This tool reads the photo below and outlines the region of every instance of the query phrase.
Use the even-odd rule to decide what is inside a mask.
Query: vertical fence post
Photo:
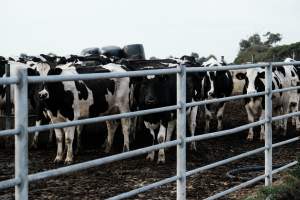
[[[265,69],[265,92],[266,90],[265,99],[265,118],[267,121],[265,124],[265,148],[266,146],[265,155],[265,176],[266,174],[265,182],[265,186],[271,186],[272,184],[272,120],[271,122],[272,114],[272,63],[270,63]]]
[[[19,83],[15,87],[15,128],[19,128],[20,131],[18,135],[15,136],[15,177],[21,180],[21,183],[15,187],[15,200],[28,200],[28,134],[27,130],[28,126],[28,93],[27,70],[24,68],[18,67],[17,69],[13,69],[12,71],[19,79]]]
[[[181,140],[181,143],[177,145],[177,176],[180,177],[177,181],[177,200],[185,200],[186,198],[186,144],[185,140],[186,136],[186,74],[185,65],[180,64],[178,67],[181,71],[177,73],[177,105],[181,105],[181,108],[177,109],[177,139]]]
[[[5,92],[5,105],[6,103],[5,108],[5,128],[7,129],[11,129],[11,118],[10,120],[11,114],[11,92],[10,88],[13,87],[10,85],[6,85]],[[9,64],[5,64],[5,71],[6,77],[10,77],[10,66]]]

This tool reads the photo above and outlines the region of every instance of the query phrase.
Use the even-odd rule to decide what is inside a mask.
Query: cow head
[[[170,75],[149,75],[145,77],[134,78],[133,81],[135,86],[134,87],[134,98],[137,102],[138,106],[142,108],[153,108],[162,106],[166,105],[170,96],[171,89],[170,86],[170,79],[171,79]]]
[[[236,78],[239,80],[245,80],[244,93],[250,94],[251,93],[260,92],[264,91],[265,87],[264,81],[265,77],[265,71],[261,68],[255,68],[253,69],[247,69],[247,71],[243,73],[238,73],[236,74]]]
[[[57,83],[56,82],[54,83],[42,83],[40,86],[40,88],[38,93],[40,100],[46,100],[50,98],[55,98],[51,96],[51,94],[55,94],[55,90],[63,89],[63,86],[61,82]],[[54,68],[49,70],[48,75],[57,75],[61,74],[62,70],[61,68]]]

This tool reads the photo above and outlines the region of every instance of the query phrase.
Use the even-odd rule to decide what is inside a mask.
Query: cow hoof
[[[109,153],[111,150],[111,146],[107,145],[105,149],[105,153]]]
[[[192,142],[190,146],[190,150],[193,151],[197,151],[196,144],[196,142]]]
[[[59,164],[62,163],[62,157],[59,157],[57,156],[54,161],[55,164]]]
[[[252,136],[248,136],[247,139],[247,141],[251,141],[249,142],[253,141],[253,136],[251,137]]]
[[[129,147],[126,145],[124,145],[123,148],[123,152],[128,152],[129,151]]]
[[[154,160],[155,153],[153,152],[154,153],[149,153],[146,158],[146,160],[153,162]]]
[[[264,141],[266,139],[264,137],[260,137],[260,141]]]
[[[37,149],[38,147],[36,143],[35,142],[31,144],[30,149]]]
[[[165,158],[161,158],[159,157],[157,161],[157,164],[165,164]]]
[[[107,140],[107,138],[101,146],[101,148],[106,148],[108,143]]]
[[[69,165],[73,163],[73,160],[71,159],[66,159],[64,163],[65,165]]]

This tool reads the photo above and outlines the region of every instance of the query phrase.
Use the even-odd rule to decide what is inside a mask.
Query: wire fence
[[[177,199],[181,200],[186,199],[186,179],[187,177],[228,163],[243,158],[259,153],[265,152],[265,174],[222,192],[216,194],[206,199],[216,199],[235,191],[258,182],[264,179],[266,187],[272,185],[272,175],[297,164],[297,160],[275,170],[272,169],[272,149],[293,142],[298,141],[300,137],[297,137],[274,144],[272,144],[272,121],[285,119],[291,117],[300,115],[300,112],[291,113],[280,116],[272,117],[272,93],[283,92],[300,89],[300,86],[280,89],[272,90],[272,67],[292,64],[300,64],[300,61],[289,63],[281,62],[254,64],[222,66],[218,67],[188,67],[179,64],[177,68],[123,72],[115,72],[91,74],[73,75],[69,76],[57,75],[48,76],[44,77],[40,76],[35,77],[27,75],[27,70],[23,68],[19,68],[13,71],[12,76],[0,79],[0,84],[14,84],[15,128],[0,131],[0,136],[15,136],[15,178],[0,182],[0,190],[8,188],[15,187],[15,199],[20,200],[24,200],[28,199],[28,183],[86,169],[120,160],[126,159],[163,148],[167,148],[177,146],[177,171],[176,175],[148,185],[117,195],[109,199],[123,199],[161,186],[173,182],[177,181]],[[160,74],[177,74],[177,105],[112,115],[97,117],[66,122],[39,126],[28,127],[28,83],[51,82],[81,80],[89,80],[109,78],[134,77]],[[173,110],[177,110],[177,123],[176,125],[177,139],[175,140],[106,157],[32,174],[28,174],[28,134],[33,132],[93,123],[124,118],[128,118]],[[234,128],[190,137],[186,137],[186,108],[196,106],[260,96],[265,96],[265,119]],[[243,69],[256,68],[259,67],[265,67],[265,91],[256,93],[233,96],[222,98],[189,103],[186,103],[186,77],[188,73],[199,72]],[[263,147],[253,150],[201,167],[188,171],[186,169],[186,143],[214,138],[232,134],[255,127],[265,125],[265,144]]]

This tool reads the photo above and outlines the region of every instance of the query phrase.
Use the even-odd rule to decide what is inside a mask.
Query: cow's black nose
[[[40,94],[39,97],[42,101],[43,100],[47,98],[47,94]]]
[[[149,97],[151,98],[147,98],[146,103],[146,104],[151,105],[155,104],[156,101],[155,100],[153,97]]]

